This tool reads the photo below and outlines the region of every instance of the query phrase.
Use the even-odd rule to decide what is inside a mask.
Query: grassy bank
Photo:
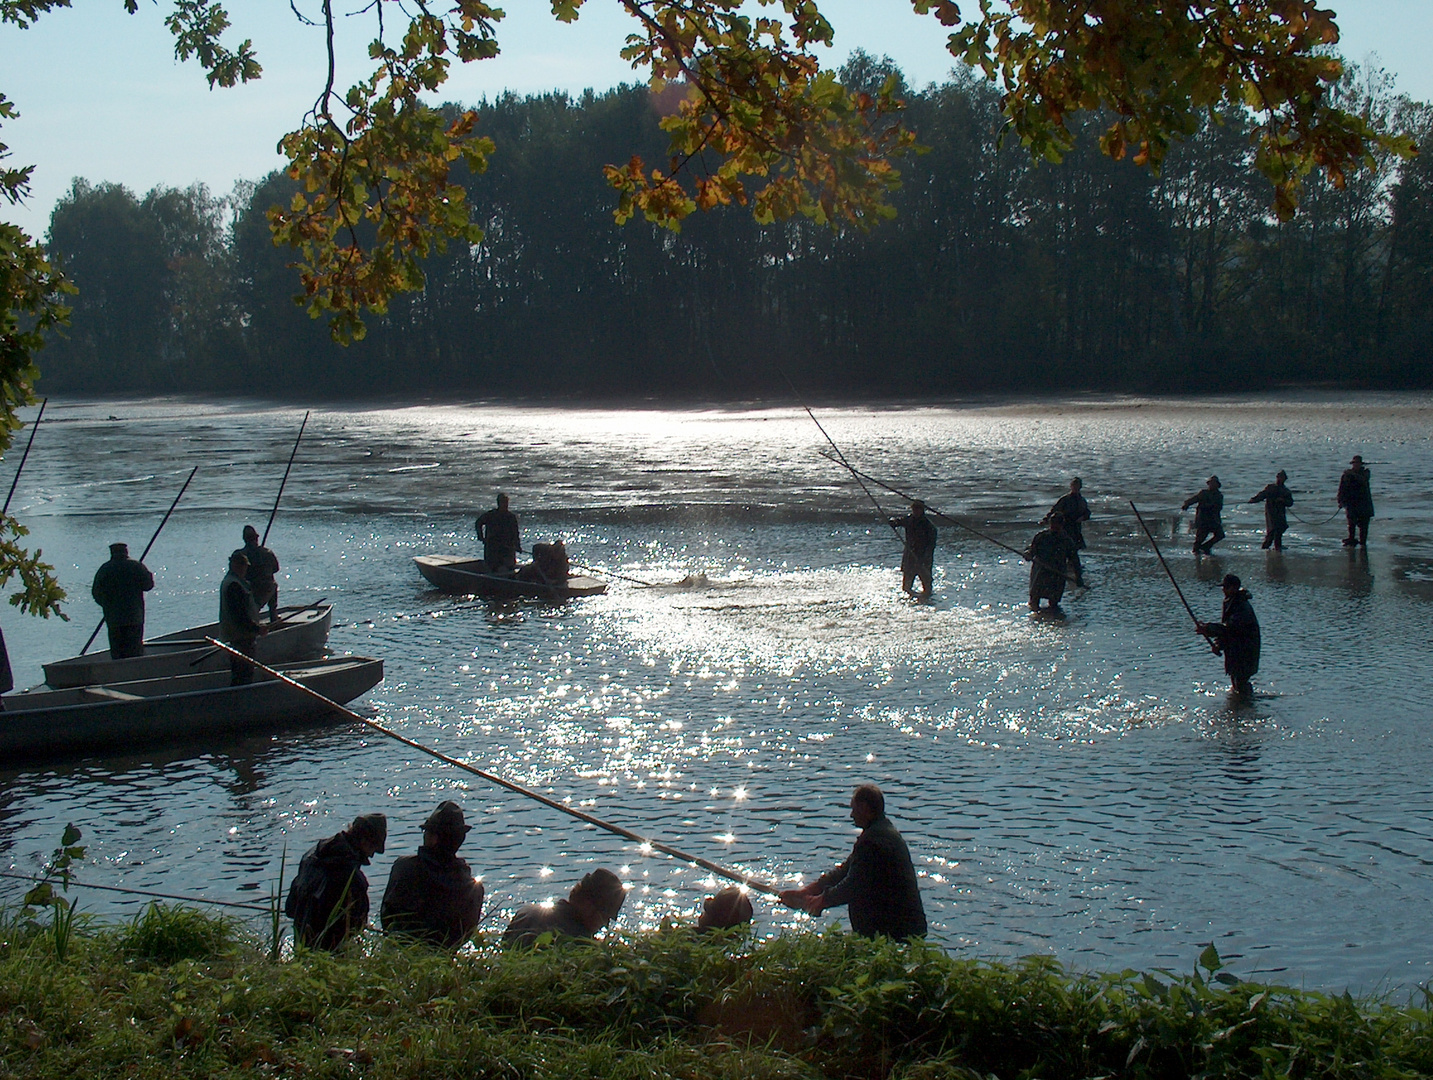
[[[740,937],[704,941],[680,930],[595,945],[503,953],[486,944],[457,958],[375,942],[367,955],[307,954],[276,964],[231,924],[184,909],[158,909],[124,927],[82,929],[58,962],[53,937],[10,924],[0,943],[0,1078],[121,1077],[680,1077],[684,1078],[841,1077],[1412,1077],[1433,1075],[1433,1018],[1428,1005],[1397,1005],[1239,982],[1222,973],[1211,949],[1191,975],[1076,975],[1044,959],[1006,965],[954,958],[934,948],[900,946],[833,933],[755,941]]]

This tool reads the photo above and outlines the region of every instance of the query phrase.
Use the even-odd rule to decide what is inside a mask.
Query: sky
[[[141,194],[158,184],[184,188],[196,180],[225,195],[238,179],[258,180],[283,162],[275,147],[283,134],[295,128],[323,84],[325,65],[322,32],[295,20],[287,0],[230,0],[233,39],[252,38],[265,73],[255,84],[210,91],[196,62],[176,63],[172,39],[162,23],[168,0],[142,0],[137,15],[125,15],[121,0],[74,0],[77,8],[49,13],[28,30],[0,26],[0,90],[21,112],[0,131],[12,154],[7,164],[36,164],[31,197],[22,207],[0,207],[0,217],[42,236],[54,203],[69,189],[73,178],[118,182]],[[612,0],[589,0],[575,26],[554,21],[548,0],[508,0],[497,32],[503,53],[494,60],[456,66],[442,98],[470,104],[508,90],[522,94],[607,88],[639,78],[618,55],[632,22]],[[1339,17],[1343,55],[1354,61],[1373,61],[1396,76],[1396,91],[1424,101],[1433,100],[1433,69],[1425,59],[1433,38],[1433,0],[1327,0]],[[944,48],[945,32],[933,18],[914,15],[909,0],[820,0],[837,34],[828,62],[836,67],[856,48],[895,59],[916,88],[945,79],[954,62]],[[364,73],[366,42],[374,35],[371,15],[346,18],[339,51],[354,59],[338,76],[342,88]],[[300,10],[317,10],[316,0],[295,0]],[[348,0],[347,10],[364,7],[362,0]]]

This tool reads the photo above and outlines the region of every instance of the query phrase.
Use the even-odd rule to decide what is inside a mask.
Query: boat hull
[[[5,696],[0,721],[0,761],[48,759],[182,742],[210,746],[226,738],[306,723],[339,722],[349,718],[300,690],[259,671],[253,683],[231,688],[228,670],[182,676],[59,690],[40,688]],[[383,661],[361,657],[339,657],[283,666],[283,673],[338,704],[346,704],[378,684],[383,678]]]
[[[476,595],[487,599],[504,600],[533,599],[551,601],[561,601],[576,597],[598,595],[607,592],[607,584],[595,578],[582,576],[570,577],[564,585],[553,585],[524,581],[512,576],[490,574],[481,560],[464,556],[426,555],[413,558],[423,577],[439,590],[453,595]]]
[[[215,671],[228,671],[228,656],[205,642],[206,637],[218,637],[218,623],[187,629],[147,640],[143,656],[115,660],[107,650],[61,660],[43,665],[46,684],[55,689],[160,678]],[[332,621],[332,605],[322,604],[307,608],[283,607],[277,612],[285,622],[257,641],[256,659],[271,665],[303,661],[320,657],[325,649]]]

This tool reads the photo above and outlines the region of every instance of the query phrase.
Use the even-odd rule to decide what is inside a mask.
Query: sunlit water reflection
[[[477,406],[316,411],[273,532],[285,602],[327,596],[336,604],[333,648],[385,658],[388,679],[360,705],[409,736],[695,853],[777,879],[795,879],[838,862],[854,836],[843,807],[854,782],[880,782],[917,859],[933,936],[954,950],[993,957],[1048,951],[1080,966],[1187,966],[1211,939],[1239,970],[1320,986],[1408,986],[1433,976],[1433,777],[1426,633],[1433,582],[1427,499],[1431,400],[1407,395],[1176,403],[1148,401],[820,410],[823,423],[855,463],[1019,548],[1071,473],[1081,473],[1094,506],[1087,592],[1067,599],[1067,621],[1032,621],[1024,611],[1025,567],[991,543],[943,525],[934,603],[910,603],[897,590],[898,545],[800,410],[566,410]],[[614,867],[635,886],[619,923],[630,930],[693,909],[714,881],[349,725],[0,774],[0,851],[11,869],[31,870],[70,820],[87,831],[90,881],[238,901],[266,896],[280,864],[365,809],[388,812],[391,844],[370,875],[380,896],[392,857],[417,845],[421,820],[441,798],[459,798],[475,827],[463,852],[486,880],[498,921],[517,903],[560,895],[591,865]],[[155,402],[51,403],[15,503],[72,594],[70,625],[4,616],[18,681],[38,682],[40,662],[76,652],[98,618],[87,585],[112,539],[141,548],[190,467],[202,469],[148,561],[160,583],[149,604],[152,633],[211,620],[224,559],[247,521],[262,525],[302,412],[270,406]],[[576,560],[624,574],[608,595],[556,607],[493,608],[428,592],[409,559],[422,552],[472,550],[471,519],[499,488],[511,492],[529,540],[562,535]],[[1149,510],[1189,598],[1203,617],[1217,615],[1221,575],[1243,574],[1266,632],[1254,706],[1232,708],[1220,666],[1196,636],[1127,508],[1129,498]],[[1345,552],[1332,498],[1340,469],[1356,450],[1373,464],[1378,513],[1369,554]],[[1216,558],[1194,562],[1174,508],[1214,470],[1224,478],[1230,536]],[[1261,553],[1259,508],[1240,505],[1283,467],[1292,475],[1296,516],[1283,557]],[[759,903],[758,927],[767,933],[801,918]],[[86,893],[88,911],[132,911],[123,897]]]

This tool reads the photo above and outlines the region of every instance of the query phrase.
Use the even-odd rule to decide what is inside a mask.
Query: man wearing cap
[[[1231,691],[1246,699],[1252,695],[1251,677],[1258,671],[1261,643],[1260,627],[1252,607],[1250,594],[1242,588],[1240,578],[1233,574],[1226,574],[1222,582],[1224,598],[1220,623],[1196,623],[1196,631],[1211,641],[1217,654],[1222,652],[1225,663],[1225,670],[1231,679]]]
[[[1266,522],[1266,535],[1261,545],[1264,550],[1272,547],[1275,551],[1282,551],[1282,536],[1288,529],[1286,512],[1288,507],[1292,506],[1294,501],[1291,491],[1286,485],[1287,473],[1282,469],[1277,472],[1275,482],[1267,486],[1249,500],[1250,503],[1263,502]]]
[[[1072,541],[1076,552],[1071,561],[1076,586],[1084,587],[1082,568],[1078,552],[1085,549],[1087,545],[1082,534],[1082,524],[1091,518],[1090,506],[1082,494],[1082,478],[1076,477],[1071,479],[1068,492],[1057,500],[1043,522],[1047,524],[1056,513],[1063,515],[1065,531]]]
[[[504,932],[502,942],[504,946],[533,946],[542,934],[552,934],[555,938],[589,939],[616,917],[625,899],[625,890],[618,876],[605,869],[598,869],[588,873],[571,891],[567,900],[557,900],[553,905],[527,904],[518,910]]]
[[[501,493],[496,496],[496,505],[476,519],[475,528],[484,548],[483,558],[491,574],[512,573],[516,568],[516,557],[521,548],[518,517],[509,510],[509,500],[507,495]]]
[[[1192,506],[1196,507],[1194,521],[1195,539],[1192,550],[1196,554],[1210,554],[1213,546],[1225,537],[1221,519],[1223,503],[1220,480],[1217,475],[1209,477],[1205,488],[1191,496],[1183,502],[1181,509],[1186,510]]]
[[[410,938],[441,949],[454,950],[469,938],[480,922],[485,890],[474,878],[467,863],[455,854],[469,830],[460,807],[452,801],[443,801],[423,825],[423,842],[416,855],[401,857],[394,862],[381,905],[381,923],[386,933]]]
[[[219,614],[219,637],[249,658],[254,656],[258,638],[267,634],[268,628],[260,622],[259,610],[246,578],[248,563],[242,550],[237,550],[230,555],[228,571],[222,581]],[[254,667],[239,657],[230,654],[231,687],[250,683],[254,676]]]
[[[336,950],[352,935],[361,931],[366,924],[370,908],[367,879],[361,868],[368,865],[373,855],[385,851],[387,825],[385,816],[379,812],[357,816],[348,829],[318,843],[303,856],[286,900],[285,913],[294,920],[295,938],[299,944],[312,949]]]
[[[241,550],[246,559],[248,566],[246,578],[258,609],[268,606],[270,622],[276,621],[277,597],[277,584],[275,576],[280,568],[278,560],[271,550],[260,544],[258,531],[251,525],[246,525],[242,531],[244,546]]]
[[[1337,496],[1337,505],[1345,510],[1349,533],[1343,542],[1343,546],[1366,545],[1369,522],[1374,515],[1374,506],[1371,494],[1371,476],[1360,455],[1354,455],[1347,470],[1342,473]]]
[[[890,525],[906,530],[901,565],[903,589],[906,593],[914,595],[913,586],[917,578],[922,582],[922,598],[928,598],[932,591],[933,561],[938,531],[926,515],[926,506],[922,500],[913,500],[908,515],[889,519]]]
[[[130,557],[125,543],[112,543],[110,547],[111,558],[98,569],[92,585],[92,597],[102,608],[108,631],[111,657],[117,659],[142,656],[144,652],[145,592],[152,590],[155,584],[153,575],[143,563]]]
[[[927,926],[916,875],[905,841],[885,814],[883,793],[875,784],[862,784],[855,789],[850,802],[850,819],[862,830],[847,860],[808,885],[780,893],[781,902],[815,916],[830,907],[846,905],[853,933],[869,937],[883,935],[897,940],[925,936]]]

